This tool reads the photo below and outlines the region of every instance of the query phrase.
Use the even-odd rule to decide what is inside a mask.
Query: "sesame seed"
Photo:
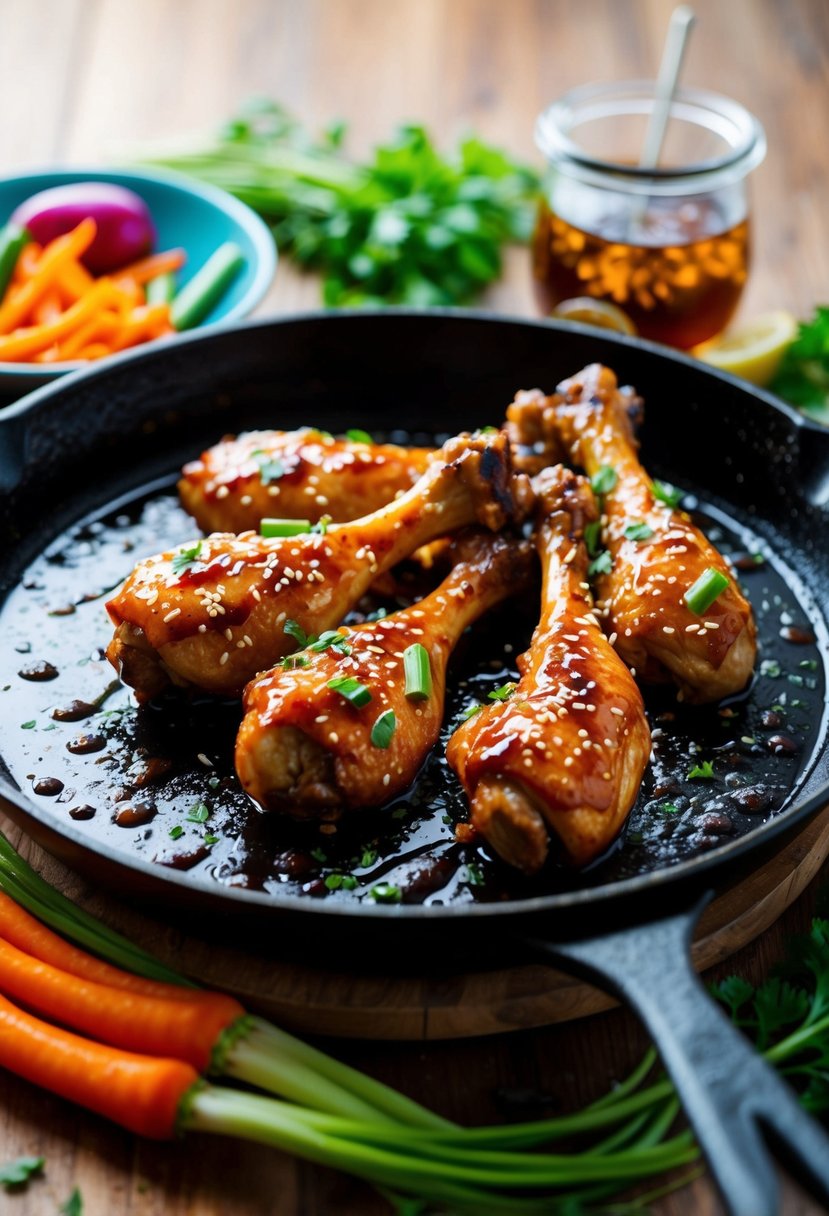
[[[711,630],[715,630],[719,629],[720,625],[718,622],[706,621],[704,624],[706,629]]]
[[[177,616],[181,614],[181,610],[182,609],[178,608],[173,609],[164,616],[163,620],[166,624]]]
[[[219,499],[223,499],[227,497],[230,493],[229,489],[227,485],[220,485],[216,492],[216,497]]]
[[[566,756],[563,762],[565,767],[571,767],[574,762],[572,756]]]
[[[220,657],[219,664],[222,666],[226,664],[229,658],[229,652],[225,651]]]
[[[699,623],[694,623],[685,627],[685,633],[693,633],[699,631],[700,627]]]
[[[200,624],[198,627],[198,632],[201,633],[205,633],[207,630],[207,626],[204,624]]]
[[[243,506],[248,506],[253,502],[251,495],[247,494],[240,497],[240,504]]]
[[[383,786],[386,787],[390,784],[390,774],[386,773],[383,777],[382,782]]]
[[[203,753],[198,753],[197,758],[201,764],[202,764],[206,767],[212,768],[214,766],[211,760]]]
[[[333,731],[329,733],[329,741],[333,744],[337,744],[339,741],[339,736],[337,732]]]
[[[227,627],[224,632],[225,632],[225,636],[228,641],[232,641],[233,637],[232,630],[230,627]]]
[[[662,629],[663,633],[668,634],[674,634],[676,631],[674,627],[668,626],[663,626]]]
[[[624,710],[618,707],[610,707],[610,712],[617,716],[624,717]]]

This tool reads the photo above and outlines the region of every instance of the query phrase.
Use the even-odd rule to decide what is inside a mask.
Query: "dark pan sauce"
[[[139,559],[191,539],[196,530],[166,483],[83,522],[58,539],[32,566],[0,611],[0,704],[3,708],[5,764],[21,789],[109,851],[189,873],[195,882],[329,899],[439,904],[512,899],[624,878],[669,866],[740,836],[785,807],[806,771],[822,732],[827,644],[820,619],[795,575],[740,525],[686,499],[698,522],[733,561],[757,616],[761,647],[756,678],[747,692],[723,704],[694,709],[679,704],[670,686],[644,690],[654,735],[654,756],[625,832],[607,856],[580,876],[553,861],[532,881],[512,872],[466,830],[466,803],[443,757],[445,742],[465,709],[517,674],[513,661],[528,643],[534,624],[534,603],[508,605],[466,635],[453,660],[443,736],[409,792],[379,811],[352,815],[338,825],[307,825],[260,811],[241,790],[231,764],[239,704],[169,694],[138,710],[103,655],[111,633],[103,601]],[[712,763],[714,779],[690,779],[688,773]]]

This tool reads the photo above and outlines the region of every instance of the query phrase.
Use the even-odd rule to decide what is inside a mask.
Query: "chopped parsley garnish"
[[[327,682],[327,687],[336,692],[351,704],[357,708],[363,707],[371,701],[372,695],[369,689],[354,677],[337,677]]]
[[[41,1172],[45,1163],[45,1157],[22,1156],[0,1165],[0,1185],[7,1187],[22,1187],[35,1175]]]
[[[21,724],[21,729],[28,730],[36,728],[36,720],[30,720]]]
[[[372,727],[370,738],[372,745],[382,749],[388,749],[396,729],[396,717],[393,709],[388,709],[379,716]]]
[[[595,494],[600,496],[604,495],[613,489],[616,485],[618,480],[618,476],[615,469],[612,466],[604,465],[592,476],[590,484],[592,489]]]
[[[374,850],[365,850],[361,856],[359,864],[361,868],[369,868],[377,861],[377,852]]]
[[[483,871],[480,865],[474,862],[471,862],[466,864],[466,880],[469,885],[474,886],[482,886],[485,880]]]
[[[402,894],[399,888],[392,884],[383,882],[371,888],[370,895],[376,902],[387,903],[397,903],[401,902]]]
[[[169,833],[170,838],[177,841],[184,833],[184,829],[179,823],[170,828]]]
[[[346,636],[338,631],[329,630],[324,632],[315,641],[312,637],[308,639],[306,648],[310,651],[318,653],[330,648],[334,649],[346,656],[351,655],[351,647],[347,640]]]
[[[83,1210],[84,1206],[82,1196],[79,1188],[75,1187],[67,1200],[60,1206],[59,1211],[62,1216],[83,1216]]]
[[[601,524],[599,520],[589,522],[585,527],[583,535],[588,554],[591,558],[596,557],[599,551],[599,546],[601,530]]]
[[[200,539],[196,544],[188,548],[179,550],[172,559],[172,567],[173,573],[177,575],[182,573],[198,560],[202,550],[203,543]]]
[[[205,803],[201,801],[197,801],[190,809],[186,817],[188,821],[196,823],[204,823],[209,818],[210,810]]]
[[[609,550],[602,550],[590,563],[588,567],[588,576],[592,577],[598,574],[605,574],[610,572],[612,568],[612,559]]]
[[[487,693],[488,697],[491,700],[503,702],[510,698],[515,691],[516,685],[514,682],[508,682]]]
[[[252,456],[258,460],[261,483],[265,486],[282,478],[285,474],[286,470],[284,465],[280,459],[275,457],[269,457],[265,451],[260,449],[253,452]]]
[[[652,487],[652,491],[655,498],[671,508],[677,507],[683,496],[683,491],[675,487],[669,483],[654,479]]]
[[[217,836],[208,834],[204,836],[203,841],[204,844],[209,847],[218,842],[220,838]]]
[[[708,567],[685,593],[684,598],[686,604],[690,611],[697,615],[702,615],[729,586],[729,580],[724,574],[712,567]]]
[[[688,771],[687,778],[690,780],[710,780],[715,779],[715,774],[712,762],[707,760],[700,765],[695,765]]]
[[[346,431],[346,438],[350,441],[356,443],[373,444],[374,440],[371,434],[360,428],[351,428]]]
[[[635,541],[643,541],[648,539],[653,536],[653,529],[645,522],[638,522],[627,525],[624,530],[624,536],[628,539]]]
[[[300,649],[306,648],[309,644],[315,640],[314,635],[307,635],[298,622],[292,619],[287,619],[282,627],[284,633],[294,639]]]
[[[759,675],[774,679],[780,678],[782,674],[782,669],[780,663],[775,659],[765,659],[761,661],[759,669]]]
[[[414,643],[406,648],[403,653],[405,686],[404,692],[406,697],[411,700],[426,700],[432,693],[432,680],[429,655],[425,648],[419,643]]]

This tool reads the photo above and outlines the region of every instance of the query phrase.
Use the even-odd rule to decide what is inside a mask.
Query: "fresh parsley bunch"
[[[143,161],[187,173],[228,190],[255,209],[271,226],[280,249],[323,276],[323,300],[328,307],[407,305],[417,307],[458,305],[470,301],[501,274],[503,245],[511,241],[526,241],[531,233],[539,184],[537,174],[474,136],[463,139],[452,156],[440,154],[422,125],[405,125],[363,165],[348,160],[340,151],[346,128],[340,123],[313,139],[276,102],[262,100],[250,103],[210,144],[142,156]]]
[[[818,421],[829,426],[829,306],[822,305],[817,307],[811,320],[800,324],[797,337],[786,350],[778,372],[770,389],[785,400],[801,408]]]

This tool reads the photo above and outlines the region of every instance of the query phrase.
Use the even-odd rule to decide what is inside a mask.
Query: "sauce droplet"
[[[33,785],[33,792],[42,796],[54,796],[62,792],[64,788],[64,783],[55,777],[37,778]]]
[[[52,680],[58,677],[59,673],[58,669],[52,664],[44,660],[40,660],[20,669],[18,675],[22,678],[31,681],[40,682]]]

